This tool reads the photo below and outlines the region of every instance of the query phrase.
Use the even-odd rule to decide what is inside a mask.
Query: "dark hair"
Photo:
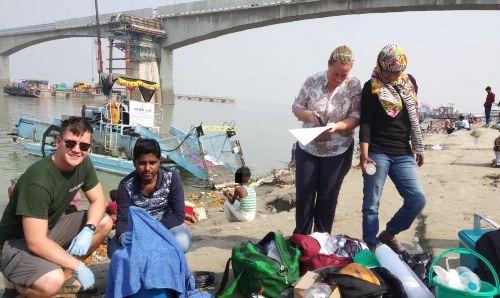
[[[114,215],[116,214],[112,208],[108,207],[107,206],[105,213],[106,211],[106,214],[110,215]]]
[[[116,201],[117,197],[117,189],[114,189],[109,192],[109,196],[111,200],[112,201]]]
[[[90,132],[90,134],[93,134],[93,129],[89,122],[85,119],[81,117],[72,116],[67,119],[62,121],[61,124],[61,137],[65,133],[68,128],[71,133],[72,133],[77,136],[81,136],[86,132]]]
[[[251,172],[249,168],[245,166],[241,166],[243,167],[238,168],[235,173],[235,183],[244,183],[248,182],[251,176]]]
[[[485,89],[486,91],[490,91],[491,89],[490,85],[489,87],[488,85]]]
[[[136,161],[141,155],[146,154],[154,154],[159,160],[161,157],[161,151],[159,143],[154,139],[145,139],[140,138],[136,142],[134,146],[133,153],[133,160]]]
[[[464,120],[466,118],[462,115],[460,115],[459,118],[460,120]]]

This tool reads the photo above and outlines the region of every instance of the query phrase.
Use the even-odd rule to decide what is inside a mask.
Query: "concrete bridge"
[[[160,18],[167,33],[167,37],[161,42],[161,53],[159,61],[161,91],[163,99],[161,104],[173,104],[174,95],[173,80],[173,50],[193,43],[244,30],[282,23],[325,17],[356,14],[414,11],[465,10],[500,10],[500,0],[354,0],[208,0],[163,6],[153,9],[144,9],[122,12],[131,15]],[[74,37],[96,37],[95,16],[89,16],[39,25],[0,30],[0,85],[9,81],[9,55],[36,44],[52,40]],[[102,36],[107,38],[107,25],[110,20],[111,14],[102,14],[100,18]]]

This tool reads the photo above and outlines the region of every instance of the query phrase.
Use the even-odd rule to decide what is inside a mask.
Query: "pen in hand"
[[[326,126],[326,124],[320,116],[316,116],[321,126]]]

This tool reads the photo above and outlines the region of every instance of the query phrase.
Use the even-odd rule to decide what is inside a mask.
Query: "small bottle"
[[[419,238],[417,237],[413,237],[413,244],[411,248],[408,251],[409,254],[414,255],[423,253],[423,250],[419,243]]]
[[[371,175],[370,176],[375,174],[376,172],[376,168],[375,164],[374,164],[370,162],[371,163],[367,163],[366,168],[365,170],[367,175]]]
[[[461,282],[467,292],[479,292],[480,290],[480,284],[481,280],[480,279],[477,275],[468,268],[463,266],[460,266],[455,269],[457,272],[459,276]]]

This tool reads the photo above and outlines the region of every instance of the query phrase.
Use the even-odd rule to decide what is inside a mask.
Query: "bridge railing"
[[[209,13],[245,9],[260,7],[281,5],[284,4],[290,4],[296,2],[305,1],[303,0],[227,0],[214,0],[212,1],[200,1],[183,3],[172,5],[161,6],[157,8],[157,14],[159,18],[178,16]]]
[[[132,11],[124,11],[123,13],[142,16],[152,16],[154,10],[157,17],[162,18],[189,15],[201,14],[225,11],[247,9],[259,7],[274,6],[286,4],[292,4],[298,2],[310,2],[319,0],[214,0],[210,1],[200,1],[161,6],[155,9],[140,9]],[[95,26],[95,17],[91,16],[58,21],[51,23],[7,29],[0,29],[0,36],[5,36],[43,32],[54,30],[61,30],[73,28],[79,28],[89,26]],[[104,14],[100,16],[100,23],[104,25],[108,23],[112,14]]]
[[[13,35],[30,33],[41,32],[52,30],[56,30],[56,24],[54,23],[48,23],[46,24],[34,25],[14,28],[4,29],[0,30],[0,36]]]

